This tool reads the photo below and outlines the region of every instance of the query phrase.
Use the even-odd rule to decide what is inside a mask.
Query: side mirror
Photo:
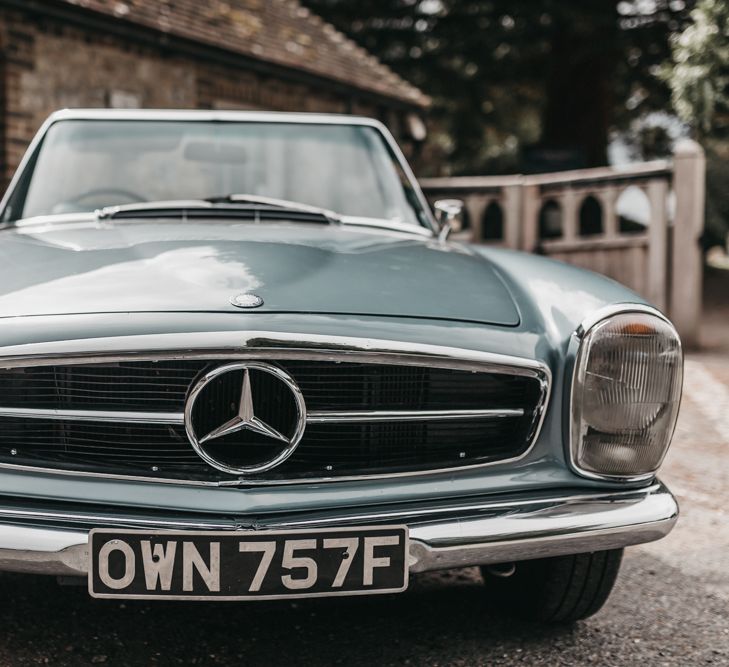
[[[443,200],[438,200],[434,203],[434,207],[436,219],[440,226],[440,231],[438,237],[440,241],[445,241],[451,232],[457,232],[461,230],[463,226],[463,221],[464,201],[456,199],[445,199]]]

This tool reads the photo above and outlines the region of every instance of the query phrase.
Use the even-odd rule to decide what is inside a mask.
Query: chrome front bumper
[[[507,562],[617,548],[656,540],[668,534],[677,520],[678,506],[674,497],[662,483],[657,482],[650,487],[638,490],[584,494],[579,493],[499,500],[492,498],[446,502],[435,505],[376,510],[365,513],[327,513],[300,515],[290,519],[230,520],[207,521],[188,517],[181,519],[150,518],[85,512],[48,511],[0,506],[0,570],[66,576],[86,576],[88,572],[88,531],[93,527],[119,527],[149,530],[184,529],[234,530],[299,529],[367,524],[406,523],[410,530],[410,572],[419,572],[483,564]]]

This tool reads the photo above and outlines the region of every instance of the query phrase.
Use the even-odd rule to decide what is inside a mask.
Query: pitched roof
[[[286,67],[301,70],[364,90],[419,106],[428,106],[430,99],[417,88],[400,77],[373,56],[295,0],[59,0],[64,3],[80,7],[148,28]]]

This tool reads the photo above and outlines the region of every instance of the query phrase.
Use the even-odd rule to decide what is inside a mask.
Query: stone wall
[[[0,50],[3,56],[0,65],[0,101],[3,116],[0,125],[0,186],[4,187],[17,167],[30,141],[45,118],[54,110],[67,107],[101,107],[118,106],[152,108],[252,109],[293,111],[352,112],[380,118],[390,124],[399,123],[392,112],[349,96],[244,69],[193,58],[162,47],[151,46],[65,24],[53,19],[4,8],[0,10]]]

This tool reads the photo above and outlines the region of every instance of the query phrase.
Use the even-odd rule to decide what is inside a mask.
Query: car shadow
[[[488,589],[475,568],[416,576],[404,594],[241,603],[160,602],[92,600],[83,586],[59,586],[52,577],[0,574],[0,665],[49,664],[63,666],[95,664],[120,665],[315,665],[488,665],[511,666],[522,665],[657,665],[675,667],[698,664],[729,664],[729,635],[726,624],[726,598],[711,591],[726,577],[724,571],[688,576],[686,572],[639,548],[627,550],[618,582],[606,606],[595,616],[571,626],[545,626],[514,620],[489,605]]]
[[[60,586],[51,578],[9,574],[0,576],[0,594],[8,603],[0,613],[4,629],[0,660],[5,655],[18,656],[29,649],[52,664],[263,664],[349,665],[422,664],[425,657],[449,654],[460,645],[484,644],[513,653],[522,636],[532,641],[574,633],[573,627],[548,628],[503,617],[489,606],[487,593],[477,569],[469,569],[415,576],[405,594],[243,603],[221,603],[118,601],[90,599],[82,586]]]

